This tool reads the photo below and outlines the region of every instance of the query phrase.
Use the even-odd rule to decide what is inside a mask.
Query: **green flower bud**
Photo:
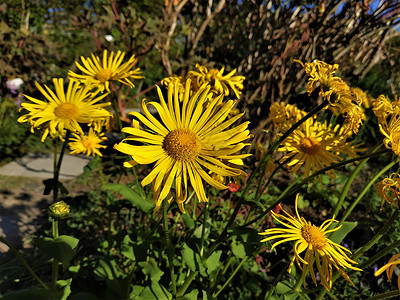
[[[51,217],[56,220],[60,220],[69,217],[70,211],[70,206],[68,205],[63,201],[59,201],[55,203],[51,205],[50,205],[48,210]]]

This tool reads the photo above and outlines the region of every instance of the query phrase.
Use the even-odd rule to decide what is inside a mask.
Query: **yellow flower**
[[[331,65],[319,60],[315,60],[311,63],[307,63],[303,64],[301,61],[295,60],[297,62],[301,64],[309,77],[310,77],[307,84],[306,88],[310,95],[316,88],[318,83],[320,83],[320,95],[325,98],[331,103],[331,97],[332,93],[342,93],[350,90],[350,87],[339,77],[332,75],[337,71],[339,67],[337,64]],[[332,101],[335,102],[341,97],[338,97]]]
[[[387,116],[395,111],[391,102],[388,98],[383,95],[380,95],[380,96],[372,101],[372,109],[375,115],[378,119],[378,123],[383,124],[387,124],[386,121]]]
[[[331,65],[319,60],[315,60],[311,63],[303,63],[296,60],[298,62],[302,65],[308,76],[310,76],[306,88],[310,95],[316,89],[318,82],[320,86],[320,94],[324,99],[328,100],[329,104],[326,108],[330,109],[332,111],[337,115],[341,114],[345,120],[345,135],[352,131],[353,133],[357,134],[362,121],[366,119],[364,110],[361,106],[365,97],[361,89],[350,87],[339,77],[333,75],[338,69],[338,64]]]
[[[155,163],[154,169],[140,182],[144,186],[153,183],[155,210],[158,210],[163,200],[168,198],[168,202],[172,201],[171,188],[174,182],[177,203],[181,211],[185,213],[184,204],[187,198],[188,180],[196,193],[199,200],[203,202],[208,201],[204,191],[203,180],[217,189],[226,189],[227,186],[212,178],[203,168],[223,176],[247,175],[238,168],[228,166],[224,161],[244,158],[250,155],[237,153],[247,145],[243,141],[251,137],[247,128],[249,121],[231,129],[225,130],[244,114],[238,115],[225,121],[229,113],[235,105],[235,101],[231,100],[221,104],[222,95],[210,101],[206,108],[204,104],[209,93],[209,87],[202,88],[195,94],[189,97],[191,80],[186,80],[184,94],[179,93],[179,86],[172,83],[168,86],[168,106],[160,90],[157,86],[160,103],[142,101],[142,109],[145,115],[135,112],[130,113],[140,120],[152,132],[139,129],[135,122],[133,128],[123,128],[123,132],[131,135],[115,146],[115,149],[131,156],[133,160],[125,163],[126,168],[138,164],[148,164]],[[158,111],[161,122],[151,115],[148,109],[149,104]],[[145,144],[137,146],[128,142],[139,142]],[[183,100],[179,99],[183,94]]]
[[[108,139],[104,135],[104,133],[96,134],[94,130],[90,127],[88,135],[76,134],[72,134],[75,136],[70,139],[69,146],[71,150],[70,154],[72,155],[81,154],[79,153],[86,154],[87,156],[91,155],[95,156],[96,155],[103,156],[99,150],[100,148],[106,148],[106,146],[99,144]]]
[[[34,103],[21,103],[22,108],[30,112],[22,116],[18,119],[18,123],[27,122],[32,125],[32,128],[39,128],[44,129],[42,140],[43,142],[49,133],[52,138],[59,136],[62,141],[64,132],[67,129],[73,132],[83,133],[82,129],[79,123],[83,123],[87,124],[104,118],[108,118],[112,114],[103,108],[111,103],[96,103],[106,96],[105,94],[95,98],[99,91],[92,94],[88,86],[81,87],[77,82],[70,81],[66,93],[64,91],[64,82],[62,78],[57,79],[53,79],[55,89],[55,93],[45,85],[46,91],[36,82],[36,86],[48,101],[42,101],[26,95],[24,96]]]
[[[229,88],[233,91],[236,97],[239,98],[243,87],[244,76],[232,76],[236,73],[236,69],[225,75],[222,74],[226,68],[222,67],[221,70],[215,69],[208,70],[207,67],[196,64],[196,68],[198,68],[199,72],[195,71],[189,71],[187,77],[193,81],[195,89],[197,90],[201,88],[203,84],[207,84],[211,86],[211,92],[212,92],[218,95],[222,94],[228,97],[229,93]]]
[[[270,108],[270,117],[274,125],[275,130],[279,131],[283,133],[287,131],[293,125],[307,114],[306,112],[299,109],[295,106],[290,104],[286,104],[283,102],[274,102]]]
[[[397,173],[392,173],[390,176],[377,183],[375,186],[375,188],[382,200],[381,203],[381,209],[379,210],[382,210],[384,201],[385,201],[390,204],[395,203],[396,207],[399,208],[398,201],[399,203],[400,193],[400,175]]]
[[[389,262],[374,273],[375,276],[379,276],[380,275],[385,271],[389,281],[390,283],[395,268],[400,262],[400,252],[399,254],[395,254],[389,261]],[[400,292],[400,276],[398,276],[397,284]]]
[[[361,150],[355,147],[352,142],[346,142],[346,137],[344,134],[344,129],[338,125],[333,128],[325,122],[324,124],[312,119],[308,119],[289,135],[283,142],[278,151],[283,151],[288,152],[280,161],[282,162],[289,159],[288,168],[293,167],[290,171],[295,174],[303,164],[305,168],[304,175],[306,177],[341,160],[339,155],[342,153],[352,157],[356,157],[356,152]],[[330,170],[328,173],[331,177],[335,176],[334,170]]]
[[[305,288],[305,277],[308,268],[313,281],[317,286],[317,281],[314,270],[314,257],[317,266],[317,270],[320,276],[322,285],[329,291],[332,286],[332,266],[336,268],[341,275],[354,286],[347,274],[342,269],[349,268],[358,271],[363,271],[350,264],[358,264],[349,258],[344,251],[351,253],[348,249],[330,240],[326,235],[331,232],[339,230],[341,226],[328,230],[329,226],[334,222],[338,222],[333,218],[325,221],[318,227],[314,225],[300,216],[297,207],[298,196],[297,194],[295,203],[296,217],[291,216],[289,213],[282,209],[285,215],[278,214],[272,211],[271,213],[275,220],[288,228],[270,228],[259,234],[269,236],[261,241],[262,242],[278,239],[272,246],[271,250],[282,243],[290,241],[295,241],[293,248],[294,255],[289,266],[288,272],[290,272],[295,260],[302,271],[303,275],[303,284]],[[299,255],[305,251],[306,251],[304,258]]]
[[[68,73],[70,79],[77,81],[86,85],[89,85],[93,88],[98,88],[101,92],[105,91],[110,92],[109,86],[111,81],[118,81],[133,88],[134,86],[130,79],[139,79],[144,77],[140,75],[140,68],[132,69],[138,61],[133,54],[128,61],[122,64],[125,54],[125,52],[118,51],[115,56],[113,50],[108,58],[108,51],[104,49],[102,62],[99,57],[91,54],[92,58],[87,58],[81,57],[83,66],[76,61],[76,66],[85,74],[76,74],[70,70]]]

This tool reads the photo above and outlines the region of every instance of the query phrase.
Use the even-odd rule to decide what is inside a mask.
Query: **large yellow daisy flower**
[[[228,97],[229,93],[229,87],[233,91],[236,97],[239,98],[243,87],[244,76],[232,76],[236,73],[236,69],[232,70],[229,74],[223,75],[225,68],[222,66],[221,70],[215,69],[208,70],[207,67],[196,64],[196,68],[198,68],[199,72],[195,71],[189,71],[187,77],[191,79],[194,83],[196,89],[199,89],[203,84],[207,84],[211,86],[211,92],[218,94],[216,95],[222,94]]]
[[[83,87],[78,83],[70,80],[66,94],[64,90],[64,80],[61,78],[54,78],[53,81],[55,89],[55,93],[45,85],[46,91],[36,82],[36,86],[48,101],[42,101],[26,95],[23,95],[33,103],[22,103],[21,107],[29,111],[29,113],[22,116],[18,119],[18,123],[27,122],[32,125],[32,129],[37,128],[45,129],[41,140],[44,141],[48,134],[52,137],[59,136],[62,141],[65,129],[75,132],[83,133],[82,129],[79,123],[88,123],[110,117],[112,114],[103,108],[111,103],[96,103],[104,98],[107,94],[102,95],[96,98],[98,92],[92,93],[87,85]]]
[[[73,133],[74,137],[70,139],[69,146],[71,150],[70,154],[72,155],[81,154],[79,153],[86,154],[87,156],[91,155],[95,156],[96,154],[102,157],[102,153],[98,150],[107,146],[101,145],[101,142],[107,140],[103,133],[96,134],[94,130],[91,127],[87,135],[83,134],[77,134]]]
[[[135,79],[144,78],[138,74],[140,74],[140,68],[133,69],[137,61],[137,60],[133,54],[128,61],[122,64],[125,54],[125,52],[118,51],[115,56],[113,51],[108,58],[108,51],[104,49],[102,62],[99,57],[91,54],[92,58],[87,58],[81,57],[83,66],[76,62],[76,66],[85,74],[77,74],[71,71],[67,72],[71,79],[93,87],[97,87],[101,92],[105,91],[110,92],[109,86],[111,81],[118,81],[133,88],[134,86],[130,79]]]
[[[283,142],[278,151],[288,152],[281,160],[291,159],[288,165],[292,173],[296,173],[303,164],[305,168],[304,175],[307,177],[323,168],[327,167],[341,160],[339,155],[342,153],[352,157],[356,157],[356,152],[362,150],[356,148],[352,142],[347,142],[344,133],[344,129],[338,125],[333,128],[326,123],[321,123],[312,119],[308,119],[289,135]],[[328,174],[332,177],[336,176],[332,169]]]
[[[332,265],[336,268],[342,276],[354,286],[348,275],[341,269],[349,268],[358,271],[363,271],[351,265],[357,263],[349,258],[344,251],[351,253],[348,249],[328,239],[326,235],[331,232],[339,230],[341,226],[328,230],[329,226],[334,222],[338,222],[334,218],[325,221],[318,227],[314,225],[300,216],[297,207],[298,196],[297,194],[295,203],[296,217],[291,216],[289,213],[282,209],[285,215],[278,214],[272,211],[270,212],[275,220],[288,228],[270,228],[259,234],[269,236],[261,241],[262,242],[278,239],[272,246],[271,250],[282,243],[290,241],[296,241],[293,247],[294,255],[289,266],[288,272],[290,272],[295,260],[302,271],[303,275],[303,284],[305,288],[305,277],[308,269],[311,275],[313,281],[317,286],[317,281],[314,270],[314,258],[316,263],[318,272],[320,276],[322,285],[329,291],[332,286]],[[299,255],[306,250],[304,258]]]
[[[128,167],[138,164],[146,164],[155,163],[154,169],[140,182],[143,186],[153,183],[155,211],[159,209],[162,201],[168,197],[168,202],[172,201],[171,187],[175,185],[177,203],[181,211],[185,213],[184,204],[187,198],[188,180],[190,182],[200,201],[204,202],[208,201],[204,191],[203,180],[217,189],[226,189],[227,186],[212,178],[204,168],[216,174],[224,176],[230,176],[247,175],[237,167],[228,166],[225,161],[245,158],[251,154],[237,154],[246,144],[242,142],[251,137],[247,128],[249,121],[236,127],[226,130],[231,125],[239,119],[243,113],[224,121],[236,102],[232,100],[222,103],[222,95],[205,104],[209,91],[209,87],[202,88],[195,94],[189,97],[191,81],[187,79],[184,94],[179,92],[179,86],[171,82],[168,87],[168,107],[160,90],[157,86],[160,103],[142,101],[142,108],[144,115],[136,112],[130,114],[139,119],[149,130],[142,130],[135,126],[131,128],[123,128],[123,132],[131,134],[114,148],[130,156],[134,159],[124,164]],[[149,104],[158,111],[161,122],[151,115],[148,109]],[[139,142],[145,144],[137,146],[129,142]],[[182,95],[184,99],[179,99]]]

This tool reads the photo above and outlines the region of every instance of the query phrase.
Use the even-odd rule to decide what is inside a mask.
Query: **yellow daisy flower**
[[[103,133],[96,134],[94,130],[91,127],[87,135],[77,134],[73,133],[74,137],[71,138],[69,143],[68,143],[71,150],[70,155],[82,154],[86,154],[87,156],[91,155],[95,156],[96,155],[103,156],[99,150],[100,148],[106,148],[106,146],[99,144],[107,139]]]
[[[229,93],[229,88],[233,91],[236,97],[239,98],[243,87],[244,76],[232,76],[236,73],[236,69],[225,75],[222,74],[226,68],[222,67],[221,70],[215,69],[208,70],[207,67],[196,64],[196,68],[198,68],[199,72],[195,71],[189,71],[187,77],[191,79],[194,83],[194,86],[196,90],[201,88],[203,84],[207,84],[211,86],[211,92],[218,94],[216,95],[222,94],[228,97]]]
[[[340,225],[333,229],[328,229],[333,222],[338,222],[333,218],[325,221],[318,227],[314,225],[310,222],[299,216],[297,205],[298,199],[297,194],[295,203],[296,217],[292,216],[282,208],[285,215],[278,214],[272,211],[270,212],[275,220],[288,228],[270,228],[259,234],[269,236],[261,241],[262,242],[278,239],[272,246],[271,250],[282,243],[290,241],[295,241],[293,248],[294,254],[288,269],[289,274],[295,261],[303,272],[303,284],[305,288],[305,278],[308,268],[313,281],[317,286],[317,281],[314,270],[314,257],[316,263],[318,272],[320,276],[322,285],[330,292],[332,285],[332,266],[336,268],[341,275],[354,286],[347,274],[342,270],[347,268],[358,271],[363,271],[351,265],[357,263],[349,258],[344,251],[351,253],[348,249],[328,239],[326,235],[331,232],[338,231],[341,227]],[[305,251],[306,252],[303,258],[299,255]]]
[[[81,57],[83,66],[76,61],[76,66],[85,74],[77,74],[70,70],[68,73],[70,79],[74,80],[86,85],[89,85],[93,88],[97,87],[101,92],[105,91],[110,92],[109,86],[111,81],[118,81],[133,88],[134,86],[130,79],[139,79],[144,77],[140,75],[140,68],[132,69],[138,61],[133,54],[128,61],[122,64],[125,54],[125,52],[118,51],[115,56],[113,50],[108,58],[108,51],[104,49],[102,62],[99,57],[91,54],[91,58],[87,58]]]
[[[381,198],[381,208],[380,210],[382,211],[384,201],[385,201],[390,204],[395,203],[396,207],[399,208],[398,201],[399,203],[400,193],[400,174],[396,173],[392,173],[390,176],[377,183],[375,186],[375,188],[377,192]]]
[[[395,254],[389,261],[389,262],[379,269],[374,273],[375,276],[379,276],[380,275],[385,271],[389,281],[390,283],[395,268],[399,263],[400,265],[400,252],[399,254]],[[400,292],[400,276],[398,276],[397,284]]]
[[[307,177],[323,168],[328,166],[341,160],[340,153],[346,154],[352,157],[356,157],[356,152],[360,150],[355,147],[351,142],[347,142],[344,133],[344,129],[338,125],[333,128],[325,122],[324,124],[312,119],[308,119],[289,135],[283,142],[278,151],[287,153],[280,161],[282,162],[290,158],[288,165],[292,173],[296,173],[303,164],[305,168],[304,176]],[[328,173],[331,177],[335,176],[334,170],[330,170]]]
[[[152,132],[139,129],[135,122],[133,128],[123,128],[122,131],[130,135],[120,143],[114,146],[116,150],[129,155],[134,159],[123,165],[130,167],[136,164],[146,164],[155,163],[154,169],[141,181],[142,186],[153,183],[155,210],[156,212],[165,198],[172,202],[171,187],[175,185],[177,203],[181,211],[185,213],[184,204],[187,198],[188,179],[201,202],[208,202],[204,191],[203,180],[217,189],[226,189],[227,186],[212,178],[203,168],[223,176],[230,176],[247,175],[243,171],[235,167],[228,166],[224,161],[245,158],[251,154],[237,154],[240,150],[247,146],[243,141],[251,137],[247,128],[249,121],[231,129],[225,130],[244,114],[240,114],[225,121],[229,113],[235,105],[235,101],[231,100],[221,104],[222,95],[208,102],[208,106],[204,105],[209,94],[209,87],[204,87],[195,94],[189,97],[191,81],[187,79],[184,94],[179,92],[179,86],[172,83],[168,86],[168,106],[165,101],[160,88],[157,87],[160,103],[142,101],[142,108],[144,115],[136,112],[130,113],[140,120]],[[158,111],[161,122],[151,115],[148,109],[149,104]],[[139,142],[145,144],[137,146],[129,142]]]
[[[29,111],[29,113],[22,116],[18,119],[18,123],[27,122],[32,125],[32,129],[37,128],[45,129],[42,138],[42,143],[49,133],[51,137],[59,136],[63,141],[63,134],[67,129],[73,132],[83,133],[82,129],[79,123],[83,123],[87,124],[104,118],[108,118],[112,114],[103,108],[111,103],[96,103],[104,98],[107,94],[102,95],[96,98],[98,91],[92,94],[88,86],[81,87],[79,83],[70,81],[66,93],[64,91],[64,80],[55,78],[53,81],[55,88],[55,93],[45,85],[46,91],[36,82],[36,86],[48,101],[42,101],[26,95],[23,95],[33,103],[22,103],[20,107]]]

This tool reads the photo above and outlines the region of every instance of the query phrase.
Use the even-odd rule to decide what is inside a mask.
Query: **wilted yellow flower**
[[[361,106],[364,100],[364,92],[357,88],[351,88],[339,77],[333,75],[338,69],[338,64],[331,65],[319,60],[315,60],[311,63],[303,63],[296,60],[298,62],[302,65],[308,76],[310,76],[306,88],[309,94],[314,91],[318,82],[320,85],[320,94],[324,99],[328,100],[329,104],[326,108],[330,109],[337,115],[341,114],[345,120],[345,135],[350,132],[357,133],[362,121],[366,119],[364,110]]]
[[[91,54],[91,58],[87,58],[81,57],[83,66],[76,61],[76,66],[85,74],[77,74],[70,70],[68,73],[70,79],[77,81],[83,84],[91,86],[93,88],[98,88],[101,92],[105,91],[110,92],[109,86],[111,81],[118,81],[133,88],[134,86],[130,79],[139,79],[144,77],[138,74],[141,73],[139,68],[133,69],[137,61],[134,55],[131,56],[128,61],[122,64],[125,54],[125,52],[118,51],[114,58],[114,52],[112,51],[109,57],[107,50],[104,50],[102,60],[97,56]]]
[[[106,146],[99,144],[107,139],[103,133],[96,134],[94,130],[91,127],[87,135],[81,134],[74,134],[73,133],[74,137],[70,139],[69,146],[71,150],[70,155],[82,154],[86,154],[87,156],[91,155],[95,156],[96,155],[103,156],[99,150],[100,148],[106,148]]]
[[[70,206],[68,205],[63,201],[59,201],[49,206],[48,210],[50,217],[51,217],[56,220],[59,220],[64,219],[69,217],[70,213]]]
[[[222,74],[226,68],[222,67],[221,70],[215,69],[208,70],[207,67],[196,64],[196,68],[198,68],[200,72],[194,71],[189,71],[187,77],[193,81],[196,90],[200,88],[205,84],[210,85],[211,89],[210,91],[218,95],[222,94],[228,97],[230,88],[233,91],[237,98],[239,98],[243,87],[244,76],[232,76],[236,73],[236,69],[225,75]]]
[[[373,100],[372,105],[372,109],[375,115],[378,119],[379,124],[387,124],[386,119],[390,114],[394,112],[394,109],[392,103],[388,98],[383,95],[379,95],[379,97]]]
[[[385,201],[390,204],[395,203],[396,207],[399,208],[399,204],[398,206],[400,195],[400,175],[397,173],[392,173],[390,176],[377,183],[375,186],[375,188],[382,200],[381,203],[381,209],[379,210],[382,210],[384,201]]]
[[[158,210],[163,200],[167,198],[170,203],[173,199],[170,191],[174,182],[177,202],[181,211],[185,213],[184,204],[187,198],[188,179],[201,202],[207,202],[203,184],[203,180],[217,189],[226,189],[227,186],[212,178],[203,168],[225,177],[230,176],[247,175],[238,168],[229,166],[225,162],[246,157],[250,154],[238,154],[240,150],[247,146],[243,141],[251,137],[247,128],[249,121],[231,129],[225,130],[244,114],[240,114],[225,121],[229,113],[236,103],[233,99],[221,104],[222,95],[208,102],[208,106],[204,105],[208,96],[210,87],[204,87],[195,94],[189,97],[191,83],[190,79],[186,81],[184,94],[179,92],[179,86],[170,83],[168,87],[168,106],[164,99],[161,90],[157,87],[160,102],[142,102],[142,110],[145,115],[135,112],[130,113],[148,127],[151,132],[139,129],[136,125],[132,128],[123,128],[122,131],[130,135],[120,143],[115,145],[115,149],[131,156],[132,160],[123,164],[128,167],[138,164],[146,164],[155,163],[154,169],[140,182],[143,186],[152,183],[154,192],[153,199],[156,206],[154,210]],[[155,107],[158,112],[162,122],[159,121],[148,112],[148,105]],[[145,144],[137,146],[130,144],[131,140]],[[184,99],[180,99],[183,94]]]
[[[295,260],[302,271],[303,275],[303,284],[305,288],[305,277],[308,269],[312,279],[316,286],[317,282],[314,270],[314,258],[321,281],[322,285],[330,292],[332,285],[332,266],[348,281],[354,286],[347,274],[342,270],[347,268],[358,271],[363,271],[351,264],[358,264],[349,258],[344,251],[351,253],[348,249],[328,239],[326,235],[331,232],[339,230],[341,225],[331,229],[327,230],[333,222],[338,222],[333,218],[325,221],[318,227],[314,225],[310,222],[299,216],[297,205],[298,199],[297,194],[295,203],[296,217],[292,216],[282,208],[285,215],[278,214],[273,211],[270,212],[275,220],[288,228],[270,228],[259,234],[269,236],[260,242],[264,242],[277,239],[277,241],[272,246],[271,250],[282,243],[290,241],[295,241],[293,248],[294,255],[289,266],[288,272],[290,272]],[[304,258],[299,255],[306,250]]]
[[[110,102],[104,103],[96,103],[104,98],[106,94],[100,96],[96,98],[98,91],[92,94],[88,86],[82,86],[70,80],[66,94],[64,91],[64,80],[61,78],[57,79],[53,79],[56,94],[45,85],[47,92],[36,82],[36,86],[48,101],[42,101],[26,95],[24,96],[34,103],[21,103],[22,109],[26,109],[30,112],[22,116],[18,119],[18,123],[27,122],[32,125],[32,128],[39,128],[44,129],[42,140],[43,142],[49,133],[52,138],[59,136],[62,141],[64,132],[67,129],[73,132],[83,133],[80,123],[86,124],[109,117],[111,113],[107,111],[104,107],[109,106]]]
[[[350,87],[339,77],[333,75],[339,68],[338,64],[331,65],[319,60],[314,60],[313,62],[304,64],[300,61],[296,60],[295,61],[301,64],[309,77],[310,77],[307,84],[306,88],[310,95],[316,88],[318,83],[320,83],[320,95],[325,98],[331,103],[337,101],[340,97],[335,98],[331,102],[331,96],[333,93],[338,94],[349,91]]]
[[[379,276],[380,275],[385,271],[389,281],[390,283],[395,268],[399,263],[400,265],[400,252],[399,254],[395,254],[389,261],[389,262],[379,269],[374,273],[375,276]],[[397,284],[400,292],[400,276],[398,276]]]
[[[296,173],[303,164],[305,168],[304,174],[306,177],[341,160],[339,154],[345,154],[351,157],[355,157],[358,150],[353,144],[353,142],[347,142],[344,133],[344,129],[337,124],[334,128],[326,123],[321,123],[312,119],[307,119],[284,140],[278,151],[288,152],[280,161],[282,162],[289,159],[288,168],[294,167],[289,171]],[[330,170],[328,173],[331,177],[335,176],[334,170]]]

